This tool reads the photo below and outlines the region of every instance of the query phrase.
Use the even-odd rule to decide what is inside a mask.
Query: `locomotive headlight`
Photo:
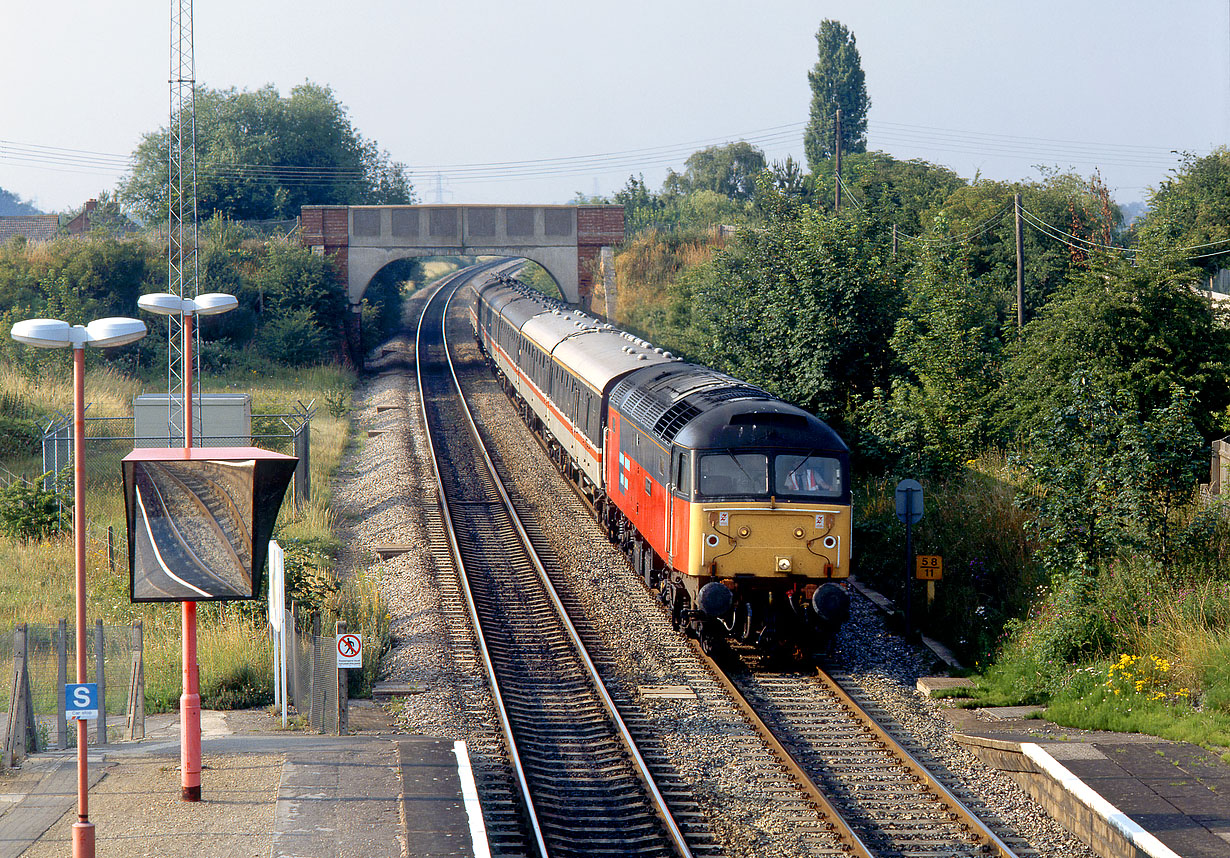
[[[750,529],[746,526],[741,526],[738,532],[739,537],[745,539],[750,536]]]
[[[795,538],[800,539],[804,537],[805,533],[803,528],[799,527],[794,530],[794,534]]]
[[[777,556],[776,561],[776,569],[780,572],[790,572],[792,569],[792,558],[788,556]]]

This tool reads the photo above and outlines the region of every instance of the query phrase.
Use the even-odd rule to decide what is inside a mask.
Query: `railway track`
[[[428,302],[420,322],[416,348],[421,400],[438,476],[444,522],[450,538],[497,710],[513,780],[517,783],[528,855],[694,855],[688,839],[705,842],[703,825],[676,822],[669,807],[572,629],[563,617],[540,563],[527,546],[498,481],[486,466],[448,364],[442,324],[449,290],[443,288]]]
[[[989,828],[987,823],[955,796],[881,724],[874,704],[845,689],[848,677],[836,670],[788,671],[769,670],[732,660],[731,664],[710,663],[751,718],[777,741],[796,767],[821,790],[870,852],[879,858],[945,858],[994,855],[998,858],[1014,858],[1018,854]]]

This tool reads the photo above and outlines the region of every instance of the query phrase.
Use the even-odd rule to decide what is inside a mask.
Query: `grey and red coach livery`
[[[745,642],[815,649],[824,645],[848,615],[848,596],[843,584],[850,572],[851,518],[848,449],[834,431],[818,418],[745,382],[678,358],[606,323],[546,297],[514,280],[502,278],[473,286],[476,297],[471,314],[478,340],[500,381],[565,474],[587,495],[605,532],[626,551],[648,586],[659,588],[677,627],[695,634],[708,651],[729,634]]]

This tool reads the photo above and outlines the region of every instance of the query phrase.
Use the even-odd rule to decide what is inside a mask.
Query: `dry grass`
[[[176,706],[180,679],[180,613],[178,604],[131,604],[128,595],[128,574],[123,550],[124,506],[116,459],[100,456],[86,465],[100,470],[87,484],[87,515],[91,523],[87,554],[89,623],[100,617],[110,626],[141,619],[145,625],[148,698],[151,712]],[[328,545],[334,542],[330,482],[349,438],[349,416],[330,413],[328,398],[345,405],[354,382],[354,374],[339,367],[323,366],[252,378],[207,377],[202,385],[205,392],[236,391],[252,393],[254,413],[284,413],[315,398],[317,407],[311,430],[311,499],[297,515],[289,502],[284,504],[278,521],[284,535]],[[207,705],[259,705],[272,687],[271,657],[263,622],[250,607],[202,606],[198,641],[202,696]],[[0,630],[19,622],[52,624],[74,614],[73,543],[68,534],[38,543],[21,543],[0,539]],[[33,378],[0,364],[0,384],[42,407],[62,411],[71,407],[71,367],[67,364]],[[106,368],[89,371],[86,384],[91,416],[130,416],[132,397],[141,392],[141,383]],[[111,572],[106,549],[107,525],[117,533],[117,569]],[[23,467],[31,475],[42,466],[31,461]]]
[[[7,392],[16,393],[29,402],[47,411],[58,411],[65,414],[71,414],[73,402],[71,363],[66,359],[62,366],[45,366],[33,376],[9,364],[0,364],[0,388]],[[131,414],[133,397],[142,392],[142,386],[139,381],[105,366],[87,368],[85,384],[89,416],[122,416]]]

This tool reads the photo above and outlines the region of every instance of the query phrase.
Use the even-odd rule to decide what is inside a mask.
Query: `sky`
[[[816,60],[815,33],[822,19],[838,19],[855,34],[870,97],[868,148],[945,165],[966,178],[1039,179],[1039,165],[1103,176],[1120,203],[1144,199],[1190,151],[1200,156],[1230,141],[1230,0],[924,0],[624,0],[611,4],[557,0],[455,0],[329,0],[210,0],[194,5],[195,78],[209,88],[255,89],[271,83],[284,94],[306,80],[332,87],[359,132],[408,167],[423,203],[565,203],[576,193],[610,195],[637,173],[654,189],[697,148],[744,139],[762,148],[771,162],[790,155],[804,163],[802,137],[811,99],[806,76]],[[171,5],[165,0],[61,0],[56,4],[5,0],[0,68],[0,186],[48,211],[65,211],[115,186],[141,137],[168,124]]]

